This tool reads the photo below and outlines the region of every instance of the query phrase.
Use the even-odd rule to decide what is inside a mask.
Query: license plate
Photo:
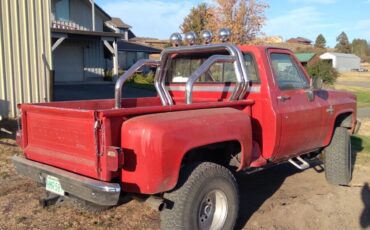
[[[46,190],[53,193],[63,196],[65,195],[65,193],[61,186],[59,179],[55,177],[48,175],[47,174],[46,181]]]

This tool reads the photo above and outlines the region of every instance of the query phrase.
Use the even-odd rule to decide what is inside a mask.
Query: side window
[[[309,87],[309,83],[301,71],[294,62],[289,54],[273,53],[271,55],[272,70],[273,69],[275,77],[281,90],[302,89]]]
[[[255,60],[251,54],[247,53],[245,53],[244,56],[245,62],[247,69],[248,78],[254,83],[259,83],[260,81],[258,74]]]

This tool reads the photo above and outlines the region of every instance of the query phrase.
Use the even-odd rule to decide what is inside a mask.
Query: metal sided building
[[[332,65],[333,68],[340,72],[350,71],[353,69],[359,69],[361,60],[359,57],[353,54],[338,53],[332,52],[328,52],[323,54],[320,56],[320,59],[329,61]]]
[[[17,117],[17,103],[31,103],[53,101],[53,87],[55,83],[94,81],[102,81],[106,70],[112,69],[115,77],[118,73],[118,56],[117,41],[123,34],[114,33],[106,26],[105,22],[111,20],[110,16],[91,0],[0,0],[0,117]]]
[[[0,115],[4,117],[16,117],[17,113],[17,104],[27,102],[36,102],[49,101],[51,93],[50,88],[50,79],[52,67],[50,21],[50,2],[43,0],[36,0],[32,1],[26,0],[1,0],[0,3]]]

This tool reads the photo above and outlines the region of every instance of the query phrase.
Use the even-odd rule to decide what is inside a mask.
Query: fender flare
[[[325,139],[324,142],[324,146],[326,146],[330,144],[332,137],[333,136],[335,127],[339,125],[345,127],[349,129],[353,129],[351,128],[355,127],[356,121],[356,119],[354,119],[355,115],[355,113],[353,109],[344,109],[346,110],[341,110],[335,113],[335,117],[334,115],[333,118],[330,123],[330,128],[328,134]],[[337,124],[339,117],[344,115],[347,114],[349,115],[347,116],[345,116],[343,120],[342,120],[340,124]],[[348,120],[348,117],[351,117],[351,120]]]

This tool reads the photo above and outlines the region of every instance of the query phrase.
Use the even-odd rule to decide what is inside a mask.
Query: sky
[[[370,40],[370,0],[270,0],[266,0],[270,7],[266,10],[265,15],[267,19],[262,31],[268,36],[282,36],[284,40],[294,37],[300,36],[315,41],[318,34],[322,33],[326,39],[328,46],[334,47],[336,43],[336,37],[343,31],[347,33],[350,41],[355,38],[359,38]],[[113,17],[119,17],[126,23],[132,26],[132,30],[137,36],[167,39],[172,33],[180,31],[179,26],[192,7],[203,2],[212,2],[212,0],[185,0],[181,1],[161,0],[96,0],[97,4]]]

